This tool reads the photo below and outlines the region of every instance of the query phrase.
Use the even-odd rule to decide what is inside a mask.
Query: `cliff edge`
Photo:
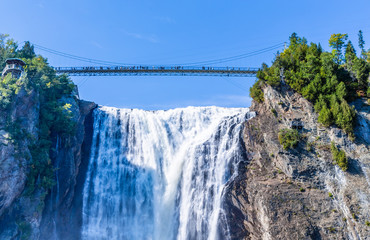
[[[257,116],[245,123],[244,139],[248,158],[239,168],[239,176],[226,187],[224,205],[227,210],[227,219],[232,239],[370,239],[370,158],[369,145],[370,107],[363,98],[353,103],[357,111],[357,121],[354,133],[356,137],[354,141],[341,129],[334,127],[326,128],[317,123],[318,116],[315,112],[312,104],[283,83],[278,89],[267,85],[263,86],[264,100],[261,104],[253,101],[250,111],[256,111]],[[279,130],[294,127],[296,121],[300,121],[297,127],[301,139],[295,148],[284,150],[278,139]],[[338,149],[344,150],[349,162],[348,170],[344,171],[333,163],[331,148],[332,141]]]

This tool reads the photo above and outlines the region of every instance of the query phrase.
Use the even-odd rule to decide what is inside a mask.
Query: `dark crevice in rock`
[[[73,231],[65,232],[62,239],[69,239],[74,240],[81,239],[82,216],[83,198],[83,190],[87,172],[89,163],[91,146],[92,145],[94,120],[93,115],[93,110],[87,116],[85,122],[85,136],[84,140],[82,144],[81,155],[81,164],[76,178],[77,182],[75,190],[75,197],[72,202],[71,207],[71,211],[73,214],[71,217],[71,225],[76,226]]]
[[[43,217],[40,226],[40,239],[60,239],[62,240],[77,239],[80,234],[82,217],[82,191],[88,164],[93,131],[93,109],[97,107],[94,103],[82,101],[79,101],[79,121],[77,126],[76,135],[66,138],[54,136],[53,146],[55,150],[51,155],[52,161],[56,170],[56,177],[57,183],[49,194],[45,200],[45,207],[43,213]]]

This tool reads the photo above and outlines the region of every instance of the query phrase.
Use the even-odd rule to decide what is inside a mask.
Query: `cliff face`
[[[21,193],[25,187],[27,168],[27,159],[31,156],[27,146],[30,142],[26,139],[20,139],[17,141],[11,137],[10,131],[15,129],[9,129],[9,123],[17,122],[19,126],[24,126],[24,129],[28,131],[31,136],[35,138],[37,137],[38,118],[38,110],[39,106],[38,97],[38,93],[34,91],[27,93],[23,87],[15,98],[10,107],[9,106],[10,111],[0,111],[0,182],[0,217],[4,212]]]
[[[85,154],[89,152],[84,150],[89,143],[89,135],[84,133],[90,124],[85,124],[91,117],[92,110],[96,107],[94,103],[76,100],[77,92],[75,96],[67,96],[61,101],[72,104],[70,109],[73,114],[73,119],[76,123],[76,134],[69,137],[60,137],[51,132],[52,140],[52,150],[50,154],[51,161],[54,166],[56,183],[52,190],[46,196],[38,189],[31,195],[27,195],[26,182],[32,158],[30,151],[30,145],[37,139],[39,128],[40,102],[38,93],[33,90],[29,92],[22,88],[15,96],[8,111],[1,112],[0,119],[0,239],[67,239],[59,236],[64,232],[74,233],[69,219],[79,219],[75,216],[82,213],[72,208],[72,201],[79,201],[75,196],[82,190],[77,181],[80,175],[84,174],[82,160]],[[14,139],[20,129],[28,135],[24,138]]]
[[[47,198],[41,224],[40,235],[40,239],[61,239],[66,240],[71,239],[76,239],[80,231],[82,215],[82,193],[89,156],[92,137],[92,111],[97,105],[92,102],[80,101],[72,106],[72,111],[77,123],[76,134],[70,137],[65,138],[58,136],[54,136],[53,147],[55,150],[51,156],[56,172],[56,184]]]
[[[34,228],[35,237],[38,233],[38,228],[41,217],[40,212],[37,210],[40,200],[24,197],[23,194],[25,188],[31,155],[28,147],[31,143],[31,139],[37,139],[38,133],[39,109],[39,101],[38,92],[34,91],[28,92],[22,87],[19,92],[14,98],[8,110],[1,111],[0,120],[0,201],[0,239],[13,239],[22,236],[20,228]],[[22,138],[18,131],[19,129],[23,129],[28,132],[29,138]],[[26,236],[33,236],[29,232]],[[40,195],[36,191],[35,196]]]
[[[239,177],[229,184],[225,192],[226,198],[224,204],[228,211],[227,215],[232,239],[370,239],[370,226],[366,226],[366,221],[370,221],[370,155],[369,148],[370,140],[369,136],[370,110],[364,100],[359,100],[354,104],[358,113],[357,122],[355,131],[356,139],[353,143],[343,131],[335,127],[325,128],[320,126],[317,121],[317,115],[314,111],[312,104],[283,85],[278,91],[267,85],[264,89],[264,103],[253,102],[251,111],[257,111],[257,116],[246,123],[244,138],[248,159],[239,168]],[[300,118],[304,127],[299,131],[302,138],[295,149],[283,150],[278,140],[278,130],[284,128],[290,128],[291,120]],[[349,169],[345,173],[333,163],[330,144],[333,140],[338,148],[344,150],[349,160]]]

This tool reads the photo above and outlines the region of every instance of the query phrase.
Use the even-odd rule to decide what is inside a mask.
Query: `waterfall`
[[[238,163],[244,159],[242,137],[243,124],[251,115],[246,108],[192,107],[162,111],[147,111],[135,109],[121,109],[105,107],[100,107],[94,111],[94,130],[90,161],[83,193],[83,216],[82,239],[116,239],[139,240],[152,239],[156,240],[179,239],[228,239],[227,231],[220,232],[219,220],[223,217],[222,200],[224,185],[237,174]]]

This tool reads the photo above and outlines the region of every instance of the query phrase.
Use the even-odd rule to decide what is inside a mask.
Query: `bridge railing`
[[[55,67],[54,69],[57,71],[98,71],[121,70],[186,70],[207,71],[258,71],[259,69],[260,68],[240,67],[212,67],[204,66],[200,67],[184,66],[88,66],[84,67]]]

